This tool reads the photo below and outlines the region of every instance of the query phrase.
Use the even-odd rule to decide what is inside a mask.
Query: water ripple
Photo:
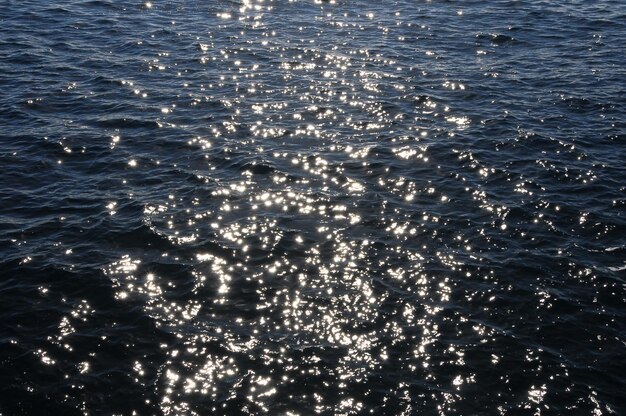
[[[0,413],[15,414],[405,414],[622,414],[625,285],[624,156],[624,5],[619,2],[424,2],[304,1],[128,2],[65,0],[53,5],[36,0],[0,4],[0,140],[4,185],[0,191],[1,306]]]

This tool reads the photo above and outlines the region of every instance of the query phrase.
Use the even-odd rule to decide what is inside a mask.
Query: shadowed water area
[[[590,1],[244,0],[225,1],[0,0],[0,415],[617,415],[626,414],[626,217],[626,3],[615,0]]]

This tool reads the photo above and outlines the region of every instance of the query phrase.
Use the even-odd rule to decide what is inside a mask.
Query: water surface
[[[624,415],[626,323],[625,261],[626,5],[620,1],[317,1],[294,0],[190,1],[4,0],[0,5],[0,377],[0,415],[204,415],[208,414],[465,415]]]

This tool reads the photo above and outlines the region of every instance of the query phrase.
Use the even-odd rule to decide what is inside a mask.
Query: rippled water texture
[[[626,307],[625,273],[626,5],[623,1],[356,1],[260,0],[225,1],[4,0],[0,2],[0,415],[210,415],[230,414],[311,415],[625,415]]]

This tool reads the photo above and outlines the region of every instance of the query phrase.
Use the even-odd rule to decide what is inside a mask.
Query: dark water
[[[0,415],[207,415],[211,414],[330,415],[626,415],[626,217],[626,4],[621,1],[346,1],[265,0],[225,1],[1,0],[0,5]]]

